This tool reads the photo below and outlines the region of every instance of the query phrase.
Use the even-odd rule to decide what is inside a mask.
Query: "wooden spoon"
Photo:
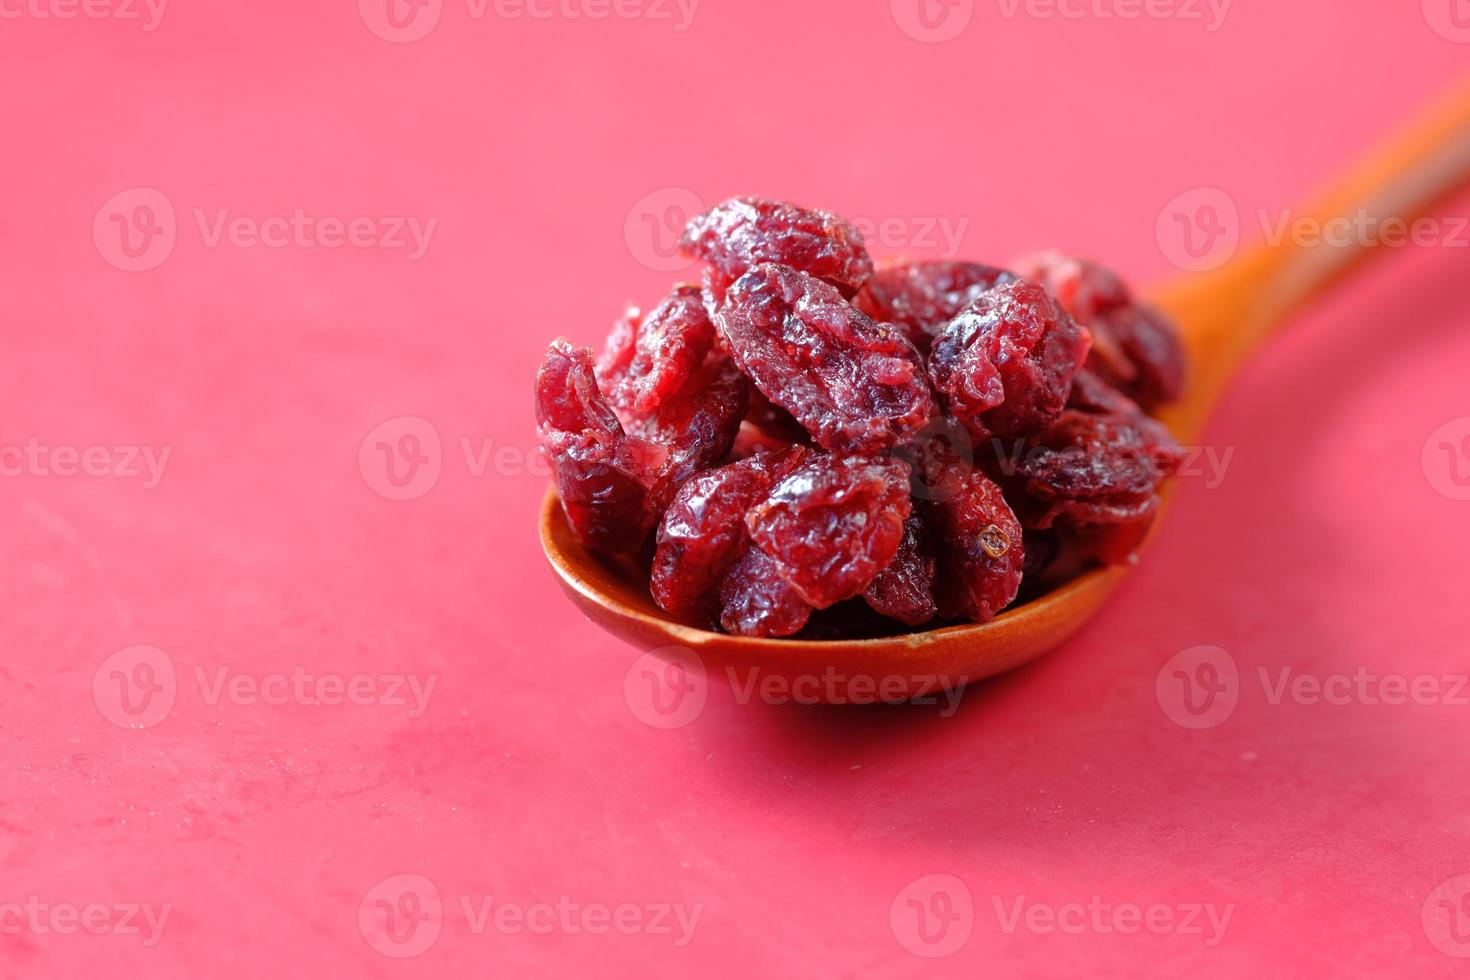
[[[1037,600],[1010,609],[987,624],[958,626],[867,640],[814,641],[736,637],[675,623],[651,601],[645,572],[630,563],[593,554],[576,542],[553,490],[544,499],[539,526],[544,551],[567,596],[596,624],[635,646],[687,664],[692,651],[708,671],[734,670],[746,678],[750,670],[787,679],[838,677],[841,683],[812,685],[819,698],[899,700],[998,674],[1047,653],[1078,631],[1113,593],[1132,566],[1114,566],[1091,571]],[[1284,320],[1374,253],[1373,242],[1302,247],[1285,240],[1275,246],[1260,244],[1215,271],[1188,277],[1154,292],[1149,298],[1178,321],[1188,350],[1191,375],[1186,399],[1161,415],[1181,443],[1195,443],[1219,396],[1246,356],[1259,347]],[[1466,86],[1348,172],[1316,206],[1292,214],[1324,228],[1331,219],[1363,213],[1380,220],[1395,217],[1411,223],[1470,182],[1470,86]]]

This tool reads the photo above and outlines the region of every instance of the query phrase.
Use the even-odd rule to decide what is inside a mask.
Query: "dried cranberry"
[[[822,447],[835,451],[874,452],[894,447],[923,429],[933,409],[932,398],[919,354],[893,327],[876,323],[848,303],[834,287],[784,266],[766,263],[753,269],[731,287],[715,323],[732,357],[768,399],[790,412]]]
[[[930,620],[938,613],[934,598],[936,562],[923,517],[916,509],[904,523],[904,532],[897,554],[887,567],[883,569],[863,593],[863,598],[873,610],[911,626],[919,626]]]
[[[702,367],[691,375],[682,388],[666,397],[655,414],[630,421],[629,426],[639,436],[665,448],[667,454],[650,489],[655,513],[661,513],[680,485],[695,474],[718,464],[729,454],[747,409],[750,384],[724,354],[711,354]]]
[[[587,547],[613,552],[633,552],[640,547],[655,517],[647,495],[663,453],[642,439],[629,437],[597,387],[591,350],[574,348],[563,339],[552,343],[536,379],[536,408],[541,442],[552,465],[559,496],[570,526]]]
[[[694,474],[719,462],[729,453],[747,406],[749,384],[723,355],[711,355],[704,366],[690,376],[682,388],[666,396],[658,411],[648,416],[629,415],[624,426],[598,387],[591,349],[578,349],[561,339],[551,346],[536,382],[536,408],[542,445],[551,461],[559,494],[570,525],[587,547],[610,552],[636,552],[681,484]]]
[[[783,451],[761,454],[721,468],[702,473],[684,483],[662,517],[652,569],[651,592],[658,605],[675,617],[693,622],[707,619],[721,579],[749,542],[745,520],[747,511],[766,497],[772,486],[806,460],[809,451],[798,446]]]
[[[773,403],[756,388],[752,387],[750,405],[745,421],[769,436],[783,440],[788,444],[810,442],[810,436],[788,411]]]
[[[738,635],[762,637],[784,637],[794,635],[805,626],[813,611],[812,606],[805,602],[794,587],[780,575],[777,561],[753,545],[748,545],[736,562],[729,569],[719,584],[720,624],[727,632]]]
[[[747,526],[756,545],[777,560],[782,575],[811,606],[821,609],[861,594],[896,556],[912,506],[909,494],[910,465],[896,458],[822,454],[811,457],[774,486],[767,498],[748,513]]]
[[[1091,338],[1040,285],[1026,281],[1013,281],[985,292],[950,323],[934,342],[929,364],[930,376],[952,415],[959,419],[978,440],[993,434],[1011,437],[1044,426],[1063,410],[1077,370],[1086,357]]]
[[[992,267],[968,262],[935,261],[893,265],[878,269],[853,302],[877,322],[886,322],[902,327],[910,341],[923,353],[928,353],[933,340],[959,313],[992,287],[1015,280],[1011,273]]]
[[[1071,315],[1094,332],[1094,349],[1088,366],[1148,409],[1176,400],[1183,392],[1185,377],[1185,353],[1176,328],[1161,312],[1135,300],[1119,275],[1094,262],[1049,250],[1016,263],[1018,274],[1042,283]]]
[[[1150,410],[1177,400],[1183,393],[1185,386],[1185,353],[1175,327],[1159,310],[1142,304],[1133,304],[1105,313],[1093,326],[1094,332],[1108,338],[1122,353],[1131,368],[1128,372],[1115,372],[1115,376],[1133,398],[1143,407]]]
[[[706,283],[717,306],[728,286],[759,263],[780,263],[831,284],[849,298],[872,276],[873,266],[860,233],[845,220],[830,212],[804,209],[791,204],[766,199],[739,197],[725,201],[690,221],[680,244],[686,251],[710,264]]]
[[[1094,262],[1053,250],[1033,254],[1012,264],[1019,276],[1042,284],[1074,318],[1085,324],[1090,324],[1105,312],[1131,302],[1131,294],[1123,280],[1114,272]]]
[[[1015,600],[1022,580],[1025,558],[1022,526],[1005,499],[1000,486],[982,472],[954,456],[928,458],[925,464],[931,471],[932,486],[947,488],[947,492],[924,505],[939,563],[935,591],[939,613],[946,618],[988,622]],[[943,476],[933,474],[935,470],[946,471]]]
[[[1134,523],[1151,519],[1159,486],[1182,463],[1182,453],[1165,428],[1142,414],[1097,414],[1069,408],[1042,432],[1026,441],[1018,473],[1026,495],[1035,506],[1026,507],[1028,526],[1047,528],[1060,517],[1075,525]]]
[[[681,285],[646,316],[634,309],[616,326],[598,366],[598,375],[611,403],[628,411],[643,414],[655,412],[666,397],[680,390],[701,366],[716,344],[715,328],[703,305],[699,286]]]

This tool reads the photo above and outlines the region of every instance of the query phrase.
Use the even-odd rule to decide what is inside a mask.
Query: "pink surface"
[[[1052,657],[941,706],[862,710],[744,703],[721,682],[668,729],[642,689],[637,656],[574,614],[542,564],[533,525],[545,481],[533,454],[529,378],[552,335],[595,342],[626,300],[654,301],[677,273],[647,220],[737,191],[787,197],[869,219],[877,251],[945,252],[943,230],[963,231],[960,254],[997,260],[1053,243],[1108,258],[1139,282],[1170,275],[1177,247],[1155,237],[1164,204],[1193,188],[1223,189],[1254,238],[1258,211],[1290,205],[1464,70],[1465,4],[1235,3],[1221,22],[1100,16],[1137,9],[1121,1],[1063,5],[1080,19],[1005,0],[919,9],[905,0],[788,4],[703,0],[686,26],[667,0],[479,5],[432,0],[397,32],[374,3],[168,3],[157,22],[142,2],[0,1],[5,293],[3,555],[0,975],[11,977],[710,975],[1252,975],[1452,976],[1470,953],[1470,853],[1465,555],[1470,544],[1467,233],[1398,253],[1299,322],[1238,384],[1208,434],[1224,479],[1190,478],[1143,568],[1094,625]],[[1204,716],[1185,710],[1173,667],[1226,688]],[[428,237],[425,249],[365,247],[408,215]],[[403,487],[389,481],[378,442],[425,460]],[[1327,685],[1333,702],[1276,689],[1284,668]],[[112,215],[155,229],[164,233],[129,257]],[[250,226],[213,236],[222,215],[249,218],[283,247],[249,247]],[[1397,706],[1392,673],[1438,693]],[[297,211],[327,226],[264,222]]]

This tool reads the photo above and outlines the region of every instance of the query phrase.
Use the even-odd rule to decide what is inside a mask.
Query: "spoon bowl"
[[[646,570],[627,560],[592,553],[575,540],[553,489],[541,505],[540,532],[544,552],[565,593],[592,621],[633,646],[687,664],[691,652],[707,672],[799,679],[829,679],[811,686],[818,699],[838,702],[899,701],[960,686],[1013,669],[1054,649],[1083,628],[1126,578],[1131,564],[1092,569],[1036,600],[1009,608],[989,623],[960,625],[869,639],[839,640],[766,639],[726,635],[676,622],[656,606],[649,595]],[[1154,292],[1149,298],[1179,325],[1192,370],[1185,399],[1161,412],[1160,419],[1185,445],[1198,439],[1214,405],[1241,364],[1289,316],[1365,260],[1374,250],[1371,242],[1341,246],[1258,246],[1214,270],[1183,279]],[[1322,222],[1363,211],[1380,219],[1396,217],[1411,223],[1470,182],[1470,89],[1467,85],[1346,174],[1317,205],[1296,213]],[[1164,489],[1165,510],[1172,496],[1172,484]]]

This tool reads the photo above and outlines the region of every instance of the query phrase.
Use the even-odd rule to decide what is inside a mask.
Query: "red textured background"
[[[1464,675],[1470,503],[1456,497],[1452,457],[1422,452],[1439,426],[1470,415],[1467,247],[1402,249],[1296,323],[1239,381],[1208,433],[1211,448],[1235,451],[1223,482],[1188,480],[1147,561],[1101,618],[1055,655],[940,708],[848,709],[742,704],[716,683],[697,718],[671,731],[647,726],[624,683],[638,656],[585,622],[560,595],[538,552],[529,379],[550,337],[596,342],[626,300],[653,302],[672,281],[642,220],[686,199],[759,192],[898,224],[890,244],[923,253],[929,223],[965,228],[961,255],[997,261],[1048,244],[1105,257],[1141,284],[1175,273],[1154,231],[1165,202],[1194,187],[1221,188],[1246,216],[1291,205],[1465,71],[1464,0],[1367,4],[1235,2],[1222,24],[1156,19],[1039,18],[990,0],[944,8],[973,20],[947,44],[915,41],[912,3],[702,1],[686,31],[665,20],[566,17],[471,15],[463,0],[445,0],[436,29],[414,44],[383,41],[352,2],[227,4],[172,0],[159,22],[36,16],[50,0],[12,1],[0,23],[3,327],[0,445],[170,451],[160,482],[12,467],[1,479],[0,976],[281,976],[790,975],[1454,975],[1470,952],[1470,905],[1455,907],[1470,874],[1469,704],[1317,704],[1268,698],[1256,673]],[[209,247],[194,214],[263,217],[437,218],[428,250]],[[462,906],[495,903],[699,908],[693,936],[477,930]],[[428,709],[209,698],[197,674],[261,679],[298,670],[314,675],[433,678]],[[1088,904],[1232,907],[1224,936],[1005,929],[996,906]],[[1160,707],[1155,680],[1171,656],[1202,644],[1222,647],[1239,670],[1238,708],[1214,729],[1184,729]],[[358,909],[380,880],[423,875],[444,902],[432,946],[392,959]],[[441,438],[438,482],[413,500],[384,500],[369,431],[401,416],[425,420]],[[132,188],[157,188],[175,209],[176,248],[153,270],[121,271],[104,202]],[[926,961],[905,944],[908,886],[930,874],[974,907],[950,957]],[[108,656],[144,644],[174,707],[143,730],[116,726]],[[43,931],[14,908],[169,907],[162,935]],[[1460,914],[1458,934],[1422,920],[1426,905]],[[461,444],[504,453],[474,476]]]

